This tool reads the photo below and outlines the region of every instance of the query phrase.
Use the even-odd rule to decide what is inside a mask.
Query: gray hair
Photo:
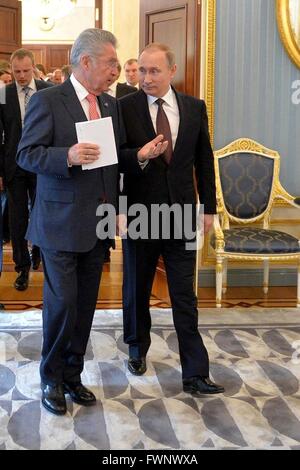
[[[115,36],[109,31],[96,28],[90,28],[83,31],[78,37],[75,41],[71,50],[70,58],[70,62],[73,68],[79,65],[81,57],[84,55],[88,55],[93,57],[98,56],[102,49],[104,45],[108,43],[112,44],[116,49],[117,45],[117,40]]]

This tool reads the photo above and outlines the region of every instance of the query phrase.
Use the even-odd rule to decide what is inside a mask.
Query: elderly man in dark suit
[[[97,209],[104,201],[117,209],[118,169],[116,165],[84,171],[81,166],[101,159],[101,149],[93,143],[77,143],[75,123],[103,117],[112,117],[117,149],[123,141],[116,100],[103,92],[107,89],[118,63],[116,52],[116,38],[108,31],[91,28],[82,32],[73,45],[70,58],[73,74],[63,84],[41,92],[33,96],[28,107],[23,134],[19,147],[17,161],[22,168],[37,174],[37,186],[36,197],[26,237],[40,247],[44,270],[43,345],[40,369],[43,407],[58,416],[66,413],[65,393],[69,393],[74,402],[85,406],[94,405],[95,395],[82,384],[81,375],[84,365],[84,357],[93,319],[106,248],[108,244],[113,244],[114,232],[109,239],[98,239],[96,230],[99,220]],[[156,147],[155,153],[165,150],[160,137],[147,144]]]
[[[106,246],[111,240],[97,239],[96,228],[99,218],[96,214],[97,208],[104,201],[116,207],[117,201],[118,170],[116,164],[83,172],[82,165],[91,163],[101,157],[101,150],[96,144],[78,143],[74,123],[111,115],[117,148],[119,144],[119,118],[115,100],[102,92],[108,88],[108,84],[118,63],[116,52],[116,39],[110,32],[92,28],[82,32],[74,43],[70,57],[73,73],[64,83],[33,96],[29,106],[17,160],[19,165],[26,170],[37,174],[37,190],[35,203],[32,213],[27,237],[40,247],[45,275],[43,317],[43,329],[44,337],[40,370],[42,383],[42,403],[47,410],[57,415],[66,413],[65,393],[69,393],[74,402],[87,406],[95,403],[95,395],[82,384],[81,375],[84,365],[84,356],[91,328],[97,297]]]
[[[213,155],[210,143],[205,103],[201,100],[179,93],[170,85],[176,71],[174,54],[167,46],[160,44],[153,44],[146,47],[139,57],[140,92],[122,98],[120,102],[127,138],[127,151],[121,153],[120,170],[125,173],[124,184],[124,192],[128,198],[128,206],[138,203],[143,204],[150,211],[155,204],[164,204],[170,206],[176,203],[183,207],[188,203],[194,212],[194,223],[196,215],[196,198],[193,176],[195,170],[200,201],[204,206],[204,214],[205,231],[209,231],[216,208]],[[169,290],[172,304],[174,323],[178,338],[184,390],[189,393],[211,394],[224,392],[223,387],[212,382],[209,377],[209,361],[207,351],[198,330],[197,301],[193,287],[196,253],[195,249],[188,250],[183,236],[180,240],[174,236],[174,228],[168,240],[163,237],[160,229],[158,239],[132,239],[131,234],[124,242],[124,277],[123,294],[124,316],[124,340],[129,346],[129,355],[128,368],[131,373],[141,376],[146,370],[146,357],[150,344],[151,319],[149,309],[151,289],[159,256],[163,257],[166,269]],[[150,145],[145,147],[145,143],[154,138],[156,134],[163,134],[168,146],[163,156],[156,156],[155,147]],[[131,154],[135,148],[135,155]]]
[[[40,262],[40,255],[38,247],[32,247],[31,259],[25,237],[29,219],[28,207],[29,201],[32,206],[35,197],[36,181],[36,174],[17,167],[16,160],[17,147],[21,137],[25,113],[29,101],[35,92],[51,86],[45,82],[33,79],[34,67],[34,58],[32,53],[25,49],[19,49],[11,55],[11,68],[16,82],[6,86],[4,99],[0,107],[0,118],[3,128],[3,144],[0,148],[1,167],[3,172],[0,184],[4,184],[7,190],[11,237],[15,269],[19,274],[15,282],[15,288],[21,291],[27,289],[29,272],[32,263],[33,269],[38,269]]]

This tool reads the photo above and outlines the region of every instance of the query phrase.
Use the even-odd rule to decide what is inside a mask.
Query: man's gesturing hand
[[[139,162],[144,162],[147,160],[153,159],[164,153],[168,145],[168,141],[163,141],[164,136],[161,134],[154,139],[146,144],[139,150],[137,155],[138,157]]]
[[[78,143],[71,147],[68,152],[68,161],[69,165],[76,166],[85,164],[92,163],[99,158],[100,154],[100,149],[98,145],[89,143]]]

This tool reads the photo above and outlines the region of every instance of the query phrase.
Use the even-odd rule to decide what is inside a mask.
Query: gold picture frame
[[[276,0],[276,9],[277,23],[280,36],[283,44],[287,52],[291,59],[298,68],[300,68],[300,48],[295,38],[291,22],[289,6],[289,0]]]

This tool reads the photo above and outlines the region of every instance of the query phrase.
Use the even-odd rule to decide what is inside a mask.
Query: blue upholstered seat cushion
[[[283,232],[275,230],[270,230],[258,228],[240,227],[242,228],[235,228],[227,230],[224,230],[225,244],[224,252],[248,253],[269,254],[281,254],[296,253],[300,252],[300,244],[297,238],[293,236]],[[211,244],[215,249],[215,236],[213,235],[211,239]]]
[[[228,213],[238,218],[247,219],[256,217],[265,211],[269,202],[272,187],[274,168],[274,160],[262,155],[244,152],[240,152],[223,157],[218,161],[219,167],[221,186],[225,205]]]

